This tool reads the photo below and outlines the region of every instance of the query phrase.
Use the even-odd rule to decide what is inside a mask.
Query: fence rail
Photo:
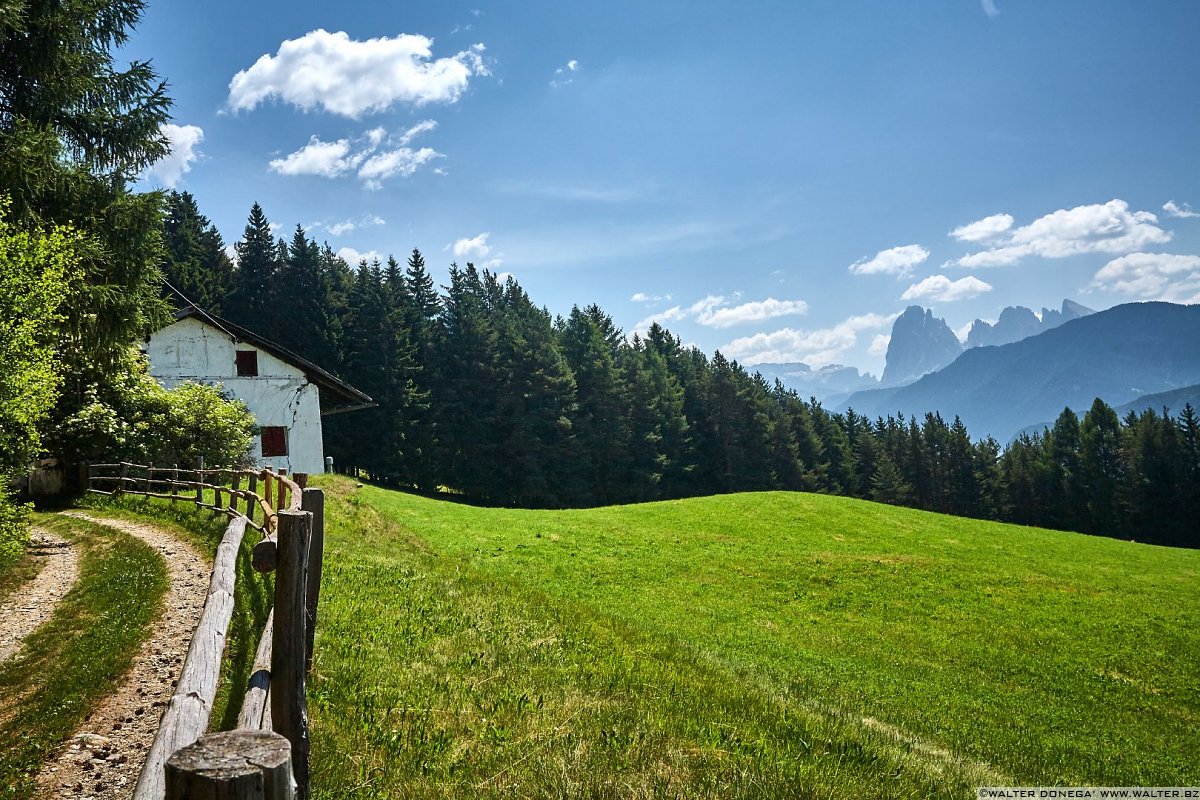
[[[309,743],[305,686],[311,663],[323,551],[324,499],[322,490],[307,487],[307,476],[300,472],[290,479],[285,471],[222,469],[159,467],[123,462],[88,466],[88,492],[111,496],[127,494],[190,503],[231,517],[216,556],[206,600],[174,693],[166,707],[133,796],[134,800],[182,800],[194,797],[306,800],[309,796]],[[251,555],[255,570],[275,573],[274,603],[262,632],[236,731],[206,735],[234,602],[237,561],[247,527],[262,534]],[[262,523],[252,520],[261,511]]]

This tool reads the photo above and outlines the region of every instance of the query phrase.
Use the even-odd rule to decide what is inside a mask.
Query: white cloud
[[[1200,212],[1193,211],[1188,203],[1183,203],[1182,206],[1178,205],[1173,201],[1169,201],[1161,207],[1169,216],[1177,218],[1200,218]]]
[[[708,308],[696,318],[699,323],[710,327],[725,328],[740,324],[787,316],[803,314],[807,312],[809,306],[802,300],[777,300],[772,297],[762,301],[754,301],[731,307]]]
[[[278,99],[307,111],[317,109],[352,118],[387,109],[398,103],[422,106],[431,103],[455,103],[467,89],[471,77],[490,75],[483,57],[485,46],[479,43],[452,56],[433,59],[431,38],[410,34],[353,41],[345,32],[330,33],[320,28],[295,39],[283,41],[275,55],[264,54],[252,66],[235,74],[229,85],[228,106],[234,110],[252,110],[267,99]]]
[[[355,230],[357,226],[353,221],[347,220],[342,222],[336,223],[329,226],[328,230],[330,234],[336,237]]]
[[[910,273],[914,267],[924,262],[929,257],[929,251],[919,245],[914,244],[896,247],[881,251],[872,258],[868,259],[862,259],[849,266],[849,271],[854,274],[862,275],[873,274],[892,274],[900,276],[904,276]]]
[[[362,165],[358,173],[360,178],[363,178],[367,188],[376,189],[381,188],[383,180],[395,176],[410,177],[423,165],[442,155],[431,148],[423,148],[415,151],[405,146],[397,149],[376,154],[367,159]]]
[[[966,242],[978,242],[990,240],[1002,235],[1010,229],[1014,223],[1014,218],[1008,214],[1001,213],[989,216],[972,223],[955,228],[950,234],[953,238]]]
[[[487,242],[491,232],[483,232],[472,238],[462,238],[455,241],[450,247],[455,257],[473,261],[484,258],[492,251]]]
[[[402,146],[408,145],[416,136],[436,129],[438,123],[434,120],[423,120],[407,130],[399,137],[398,144]],[[375,129],[372,133],[376,131],[382,131],[382,129]]]
[[[1145,253],[1134,253],[1111,260],[1095,274],[1091,288],[1129,295],[1135,297],[1185,303],[1200,303],[1200,256]]]
[[[337,255],[352,266],[357,266],[360,262],[364,260],[369,264],[378,261],[384,261],[377,251],[371,251],[361,252],[352,247],[344,246],[337,251]]]
[[[1106,203],[1080,206],[1066,210],[1060,209],[1013,231],[1001,242],[989,249],[962,257],[953,263],[968,268],[1011,265],[1028,256],[1047,258],[1061,258],[1088,253],[1122,253],[1169,241],[1172,235],[1159,227],[1156,215],[1146,211],[1130,211],[1126,201],[1115,199]]]
[[[566,85],[572,83],[574,79],[570,75],[579,69],[579,61],[572,59],[567,62],[565,66],[556,68],[554,72],[555,77],[550,82],[551,87],[557,87]]]
[[[276,173],[284,175],[316,175],[330,178],[339,176],[355,168],[362,161],[358,156],[351,157],[351,142],[347,139],[340,139],[334,142],[324,142],[314,135],[307,145],[283,158],[274,159],[269,162],[269,168]]]
[[[997,16],[1000,13],[995,4],[995,0],[981,0],[981,5],[983,10],[988,17],[993,18]]]
[[[491,232],[483,232],[472,238],[461,238],[445,248],[451,250],[456,259],[460,259],[475,264],[480,268],[494,270],[503,263],[502,253],[493,255],[494,248],[487,243]]]
[[[950,302],[972,298],[992,290],[993,286],[972,276],[953,281],[943,275],[934,275],[908,287],[900,298],[905,301],[920,300]]]
[[[887,349],[890,343],[891,334],[876,334],[873,338],[867,352],[872,355],[878,356],[882,356],[886,355]]]
[[[886,327],[894,321],[898,314],[884,315],[871,313],[851,317],[832,327],[812,330],[798,330],[787,328],[768,333],[762,333],[736,339],[719,349],[725,354],[744,363],[785,362],[803,361],[814,367],[820,367],[837,361],[842,354],[856,346],[859,333]],[[871,346],[876,346],[877,336]]]
[[[310,225],[308,230],[312,231],[324,227],[332,235],[336,237],[353,231],[361,227],[370,226],[376,226],[385,224],[385,220],[377,215],[373,214],[367,214],[358,221],[350,219],[332,223],[317,222]]]
[[[428,147],[415,150],[406,146],[416,136],[436,128],[435,121],[426,120],[407,130],[394,139],[389,138],[382,127],[369,130],[356,140],[340,139],[333,142],[326,142],[313,135],[307,145],[283,158],[272,159],[269,163],[270,169],[282,175],[315,175],[332,179],[355,171],[368,189],[381,189],[382,181],[395,176],[411,177],[420,167],[443,154]],[[385,145],[393,148],[380,150]]]
[[[651,295],[641,292],[637,292],[630,297],[631,302],[648,304],[666,301],[672,300],[672,294],[660,295]]]
[[[179,126],[168,122],[160,129],[170,143],[170,153],[149,167],[147,174],[154,177],[165,187],[174,188],[182,176],[191,170],[191,164],[199,158],[200,154],[196,148],[204,138],[203,129],[194,125]]]

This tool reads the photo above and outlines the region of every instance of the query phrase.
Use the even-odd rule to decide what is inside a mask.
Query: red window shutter
[[[241,351],[236,351],[236,374],[240,377],[254,377],[259,375],[258,366],[257,351],[253,350],[243,350]]]
[[[287,445],[286,428],[279,426],[262,427],[261,436],[261,448],[263,457],[288,456]]]

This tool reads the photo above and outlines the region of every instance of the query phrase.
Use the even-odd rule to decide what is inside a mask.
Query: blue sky
[[[879,374],[892,318],[910,303],[931,307],[962,334],[975,317],[994,320],[1004,305],[1057,306],[1065,296],[1097,309],[1144,298],[1200,303],[1200,55],[1200,3],[949,0],[922,2],[584,2],[180,3],[153,0],[123,56],[152,59],[174,96],[174,155],[143,178],[143,184],[189,190],[230,243],[240,237],[250,205],[257,200],[286,236],[297,223],[350,259],[422,250],[438,281],[455,259],[510,274],[556,315],[595,301],[628,332],[657,318],[688,342],[750,363],[781,360],[850,364]]]

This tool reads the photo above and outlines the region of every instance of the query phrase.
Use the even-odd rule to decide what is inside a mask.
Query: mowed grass
[[[578,511],[522,511],[473,508],[327,479],[329,527],[315,672],[310,691],[316,789],[320,797],[693,797],[962,797],[980,784],[1194,785],[1200,782],[1200,595],[1200,553],[975,521],[820,495],[757,493]]]
[[[73,543],[79,550],[80,576],[74,587],[66,594],[50,619],[27,638],[23,650],[0,666],[0,799],[33,797],[36,776],[44,761],[73,733],[92,709],[118,685],[158,614],[169,582],[165,565],[154,550],[134,538],[108,528],[61,516],[35,515],[36,524]]]

